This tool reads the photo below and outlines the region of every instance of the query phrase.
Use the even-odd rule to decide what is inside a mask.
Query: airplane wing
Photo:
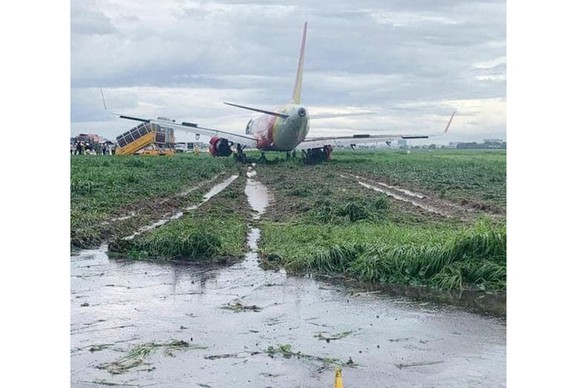
[[[324,147],[325,145],[338,146],[343,145],[348,146],[358,144],[388,143],[395,140],[404,139],[425,139],[445,134],[449,128],[452,120],[456,112],[453,112],[443,132],[436,134],[381,134],[377,135],[365,134],[356,134],[351,136],[331,137],[308,138],[297,146],[296,149],[301,150]]]
[[[164,128],[172,128],[175,130],[181,130],[190,133],[202,135],[210,137],[217,137],[226,139],[234,143],[240,144],[243,146],[247,146],[255,149],[257,144],[257,139],[250,135],[233,133],[217,129],[202,127],[194,123],[182,122],[177,124],[173,119],[172,121],[157,119],[152,119],[148,122],[156,124]]]

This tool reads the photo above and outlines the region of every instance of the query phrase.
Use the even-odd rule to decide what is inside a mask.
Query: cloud
[[[117,32],[113,25],[112,26],[111,18],[107,16],[101,11],[96,8],[96,2],[92,0],[81,1],[79,0],[72,0],[71,5],[71,26],[72,36],[89,35],[107,35]]]
[[[349,3],[323,0],[308,3],[299,1],[194,1],[166,0],[161,2],[133,1],[73,1],[72,6],[71,55],[71,102],[72,132],[91,126],[95,130],[105,131],[105,136],[113,138],[133,124],[110,117],[103,112],[99,87],[103,87],[115,110],[131,115],[170,116],[180,119],[199,120],[201,124],[241,132],[252,114],[222,105],[223,100],[273,109],[288,100],[292,92],[303,21],[309,21],[304,80],[303,99],[311,111],[340,111],[348,107],[375,111],[375,117],[337,117],[335,121],[313,121],[311,134],[326,122],[329,130],[385,128],[389,130],[443,127],[453,108],[466,112],[465,119],[457,119],[456,132],[482,141],[481,133],[493,132],[498,137],[505,137],[506,41],[506,5],[504,1],[384,1],[360,0]]]

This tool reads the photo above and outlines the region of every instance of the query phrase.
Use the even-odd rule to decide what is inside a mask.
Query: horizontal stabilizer
[[[132,120],[137,121],[139,121],[148,123],[151,121],[148,119],[139,118],[130,116],[119,115],[119,118]]]
[[[243,109],[249,110],[266,114],[283,118],[285,119],[289,117],[288,115],[276,112],[273,112],[260,109],[234,104],[232,103],[224,102],[224,104],[236,107]]]

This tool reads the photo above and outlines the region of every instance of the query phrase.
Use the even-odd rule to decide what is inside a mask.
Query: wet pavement
[[[105,246],[95,250],[85,250],[71,257],[71,382],[73,387],[121,386],[162,387],[334,387],[335,368],[342,368],[344,387],[506,387],[506,325],[503,319],[482,316],[449,306],[444,307],[380,293],[356,293],[346,287],[304,277],[289,276],[283,271],[265,271],[260,268],[256,251],[261,231],[251,224],[248,240],[250,250],[244,261],[229,267],[208,267],[184,264],[161,264],[108,259]],[[252,220],[266,209],[269,196],[264,186],[248,173],[246,192],[253,210]],[[116,369],[136,348],[150,344],[157,345],[134,366],[120,370]],[[160,345],[182,340],[187,345],[177,349]]]

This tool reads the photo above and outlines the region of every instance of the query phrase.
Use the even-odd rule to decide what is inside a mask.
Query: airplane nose
[[[304,108],[299,108],[298,112],[297,112],[300,117],[302,117],[306,116],[306,109]]]

